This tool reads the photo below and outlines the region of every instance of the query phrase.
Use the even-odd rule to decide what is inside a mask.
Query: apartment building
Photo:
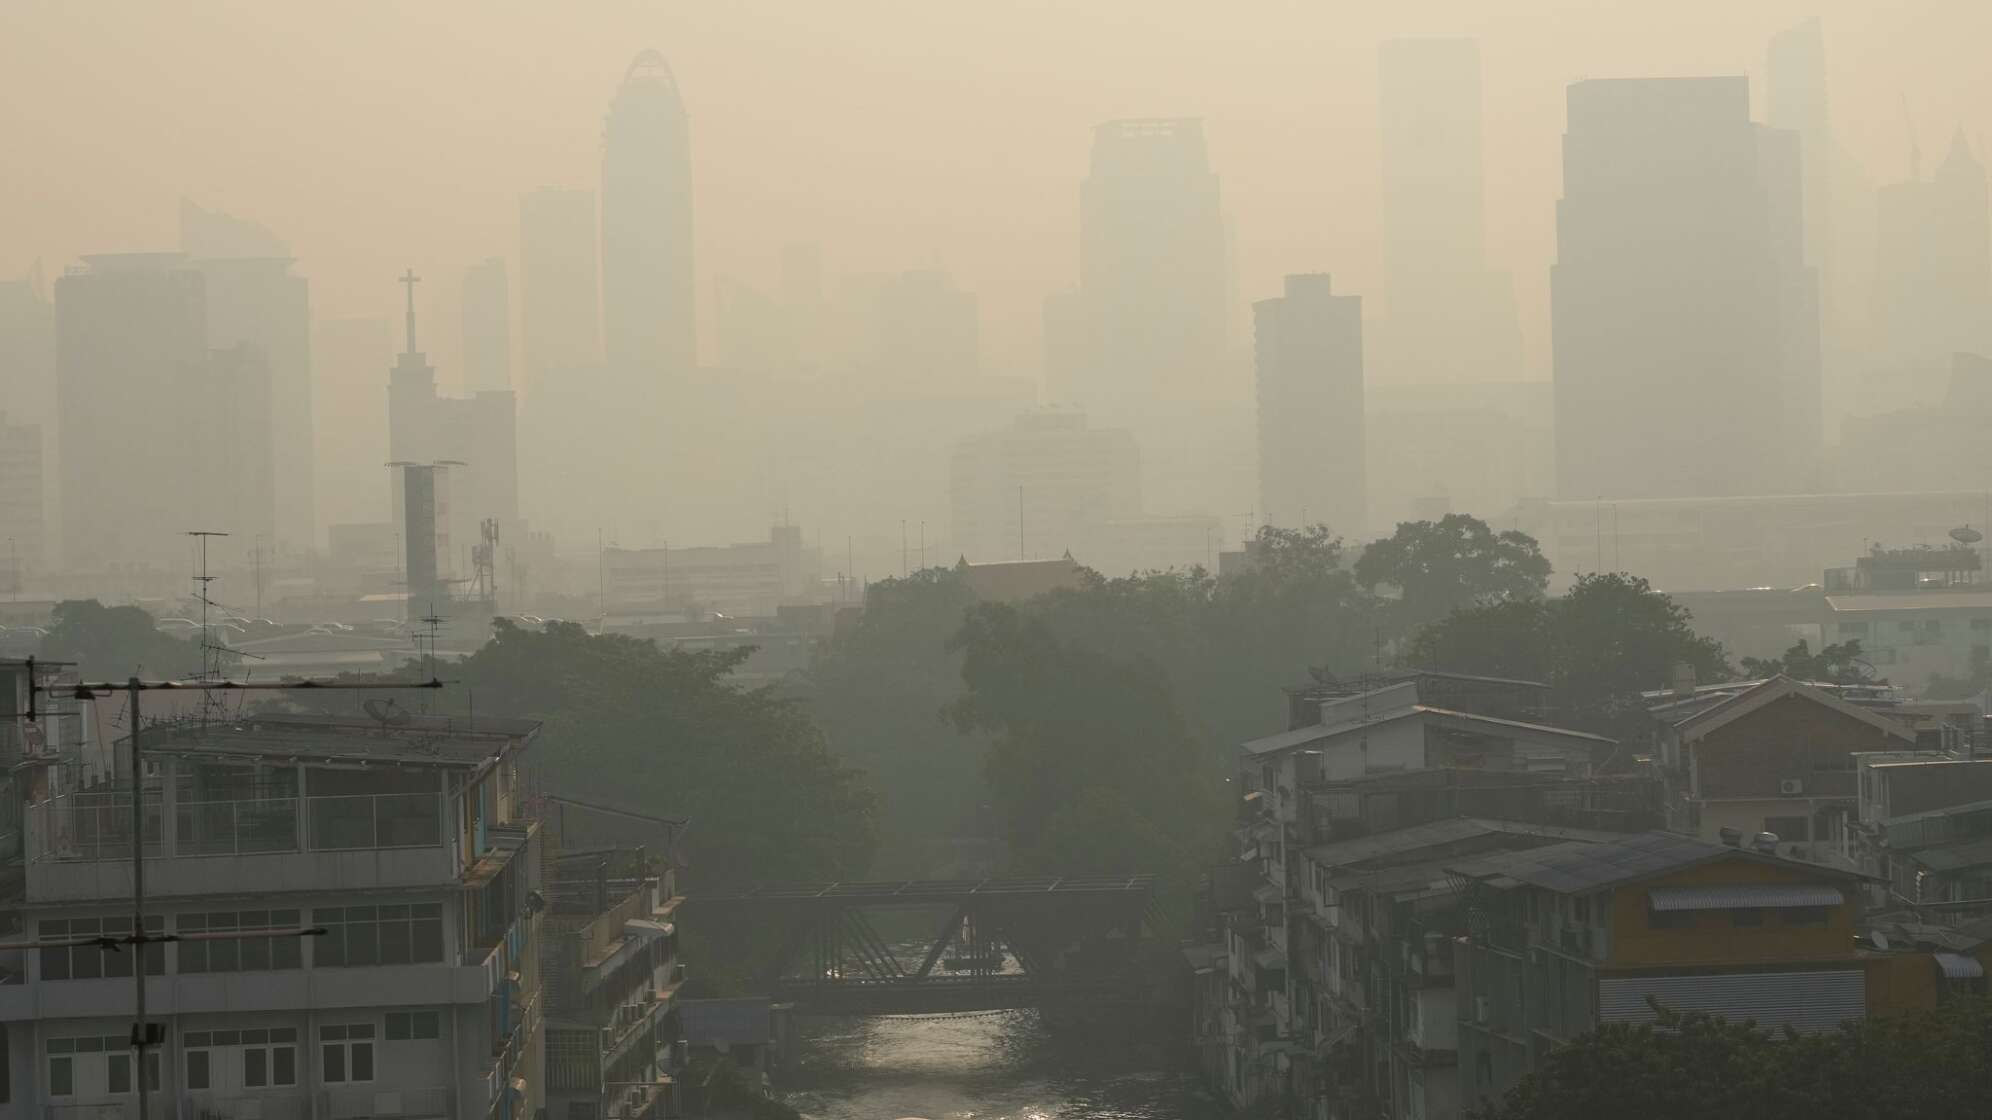
[[[526,812],[518,764],[540,727],[535,721],[416,716],[398,720],[276,715],[154,724],[139,732],[145,757],[142,834],[147,932],[193,938],[145,945],[147,1020],[164,1028],[164,1042],[133,1068],[133,953],[80,944],[7,951],[0,963],[0,1024],[4,1024],[5,1114],[64,1120],[117,1120],[134,1115],[142,1091],[153,1117],[194,1120],[531,1120],[543,1107],[542,1008],[538,942],[547,907],[539,864],[540,827]],[[46,775],[25,810],[20,888],[9,904],[26,936],[45,943],[131,930],[132,791],[127,781],[84,783],[73,755],[36,760]],[[315,926],[320,936],[282,935]]]

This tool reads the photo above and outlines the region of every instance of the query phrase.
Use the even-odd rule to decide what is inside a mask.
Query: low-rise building
[[[148,1093],[152,1115],[220,1120],[531,1120],[543,1106],[539,933],[543,920],[539,824],[526,815],[518,762],[540,727],[535,721],[418,716],[395,722],[333,717],[260,715],[153,725],[138,731],[147,763],[142,824],[147,932],[178,937],[145,945],[147,1020],[164,1026],[164,1043],[135,1071],[131,1044],[134,954],[76,941],[131,931],[134,838],[129,778],[84,783],[81,760],[63,756],[38,762],[51,773],[26,809],[20,892],[9,902],[27,936],[48,947],[13,951],[0,965],[0,1001],[12,1114],[109,1120],[133,1115],[138,1092]]]

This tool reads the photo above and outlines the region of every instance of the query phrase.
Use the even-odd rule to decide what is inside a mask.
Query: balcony
[[[454,880],[457,870],[441,794],[383,794],[174,803],[147,797],[144,831],[148,889],[161,895],[280,890],[310,882],[338,882],[352,890],[427,885]],[[131,807],[128,793],[75,793],[27,807],[28,899],[37,902],[63,902],[126,896],[130,893]]]

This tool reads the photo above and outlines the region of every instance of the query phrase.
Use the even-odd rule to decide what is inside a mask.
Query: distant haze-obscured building
[[[520,207],[520,279],[525,361],[524,387],[530,395],[544,379],[597,364],[600,359],[599,236],[595,194],[585,190],[544,188],[522,196]]]
[[[1049,407],[1022,414],[1010,426],[965,439],[954,450],[950,470],[954,547],[971,562],[1055,558],[1069,552],[1084,562],[1083,554],[1110,521],[1141,515],[1140,451],[1126,429],[1090,427],[1084,412]]]
[[[511,390],[511,329],[509,283],[504,258],[490,257],[472,266],[464,274],[461,293],[461,327],[464,365],[462,382],[466,393]]]
[[[1288,275],[1283,296],[1254,303],[1258,404],[1260,511],[1266,523],[1287,528],[1322,522],[1353,540],[1366,526],[1364,370],[1361,298],[1334,294],[1329,274]]]
[[[819,560],[814,550],[804,548],[800,527],[774,526],[765,541],[718,546],[605,549],[601,558],[604,604],[611,614],[632,616],[703,609],[734,617],[775,617],[778,607],[811,601],[817,583]]]
[[[611,105],[604,131],[601,199],[604,349],[608,366],[619,371],[683,374],[693,368],[696,358],[691,174],[687,115],[673,75],[662,55],[647,49],[633,60]]]
[[[1559,496],[1635,498],[1794,493],[1817,488],[1821,398],[1817,283],[1804,257],[1802,174],[1796,134],[1752,123],[1746,78],[1745,77],[1582,81],[1569,87],[1563,197],[1557,206],[1558,256],[1551,282]]]
[[[46,512],[44,507],[43,442],[41,426],[31,423],[16,423],[4,412],[0,412],[0,548],[0,590],[14,592],[45,565]]]
[[[1961,128],[1954,134],[1948,153],[1932,177],[1885,186],[1878,193],[1876,316],[1879,340],[1886,358],[1898,364],[1942,364],[1953,351],[1992,352],[1992,230],[1985,167],[1973,154]]]

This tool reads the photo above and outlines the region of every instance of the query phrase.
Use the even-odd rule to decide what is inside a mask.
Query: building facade
[[[607,365],[627,373],[685,374],[696,362],[691,168],[687,116],[673,73],[661,55],[646,49],[631,64],[609,110],[604,129],[601,201],[603,343]]]
[[[1334,295],[1328,274],[1288,275],[1283,296],[1254,303],[1258,422],[1260,513],[1266,524],[1285,527],[1324,523],[1348,539],[1359,539],[1367,529],[1364,377],[1361,297]]]

